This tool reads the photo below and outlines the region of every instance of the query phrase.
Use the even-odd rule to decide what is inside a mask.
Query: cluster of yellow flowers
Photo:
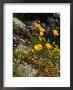
[[[43,36],[45,31],[47,31],[42,27],[41,26],[41,25],[35,22],[34,27],[38,29],[40,32],[40,36],[42,37]]]
[[[35,22],[34,25],[34,27],[40,31],[39,36],[40,34],[39,39],[41,41],[42,41],[45,30],[46,31],[40,24],[40,23]],[[40,51],[43,47],[42,44],[36,44],[35,46],[34,44],[34,48],[36,51]],[[48,48],[46,49],[51,49],[53,47],[50,43],[46,43],[45,46]],[[58,36],[59,34],[57,30],[52,30],[54,36]],[[55,49],[56,51],[58,47],[58,46],[56,44]]]
[[[42,44],[38,44],[34,46],[34,48],[36,51],[40,51],[43,47]],[[45,46],[49,49],[53,48],[51,47],[53,46],[49,43],[46,43]]]
[[[42,28],[40,24],[35,22],[34,25],[35,28],[39,29],[40,33],[40,36],[43,36],[45,31],[46,31],[43,27]],[[59,34],[57,30],[53,30],[53,34],[54,36],[58,36]]]

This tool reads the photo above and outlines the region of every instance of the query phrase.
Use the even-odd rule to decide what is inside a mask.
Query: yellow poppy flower
[[[46,30],[44,28],[40,27],[39,28],[40,32],[45,32]]]
[[[34,23],[34,27],[36,28],[40,28],[42,26],[40,24],[36,23]]]
[[[53,34],[54,36],[58,36],[59,34],[57,30],[53,30]]]
[[[34,49],[38,51],[40,51],[42,49],[42,45],[40,44],[38,44],[34,46]]]
[[[35,45],[34,48],[36,50],[38,50],[38,45]]]
[[[38,44],[38,48],[41,49],[42,49],[42,45],[40,44]]]
[[[40,32],[40,36],[43,36],[45,34],[42,32]]]
[[[53,48],[51,47],[53,46],[49,43],[46,43],[46,47],[49,49]]]

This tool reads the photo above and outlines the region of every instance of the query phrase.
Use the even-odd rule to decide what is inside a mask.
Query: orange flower
[[[40,28],[41,26],[41,25],[35,22],[34,25],[35,28]]]

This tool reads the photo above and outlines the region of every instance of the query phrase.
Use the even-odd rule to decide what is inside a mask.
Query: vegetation
[[[25,26],[25,29],[22,34],[21,32],[22,32],[21,28],[16,29],[16,30],[17,31],[13,30],[13,45],[14,43],[13,50],[13,76],[16,77],[59,77],[60,75],[60,18],[59,14],[55,13],[51,14],[33,14],[35,13],[27,14],[20,14],[15,13],[13,17],[13,18],[17,18],[18,19],[25,25],[22,26]],[[26,33],[25,32],[25,31],[29,31]],[[45,16],[44,17],[44,18],[41,17]],[[27,35],[26,35],[27,33],[29,34]],[[26,17],[25,19],[23,18]],[[13,28],[14,30],[14,25]],[[30,36],[32,37],[29,37]],[[17,42],[19,43],[16,43]]]

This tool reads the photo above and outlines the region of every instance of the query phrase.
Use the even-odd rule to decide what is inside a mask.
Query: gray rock
[[[13,33],[20,35],[19,36],[23,35],[25,39],[26,38],[28,38],[25,36],[31,37],[31,35],[29,31],[27,30],[26,26],[23,22],[16,18],[13,18]]]
[[[27,46],[23,46],[25,45],[22,44],[18,45],[15,49],[13,55],[14,53],[13,58],[13,73],[14,71],[13,76],[18,77],[31,77],[36,76],[36,75],[38,72],[38,70],[34,68],[31,64],[27,63],[29,59],[29,57],[30,57],[32,52],[33,52],[33,49],[32,49]],[[33,57],[30,58],[31,60],[32,58]]]
[[[31,34],[24,23],[18,19],[17,18],[13,18],[13,46],[16,46],[20,44],[21,42],[21,44],[25,44],[27,40],[31,38],[32,37]]]
[[[19,64],[19,66],[17,68],[17,75],[19,75],[16,77],[20,77],[19,76],[22,77],[31,77],[36,76],[36,75],[38,71],[38,70],[32,67],[32,65],[28,65],[25,61],[24,64]]]
[[[14,55],[13,54],[14,58],[15,61],[14,62],[18,63],[16,62],[20,60],[21,64],[23,61],[27,61],[28,63],[29,58],[32,59],[31,54],[33,53],[33,49],[29,48],[31,47],[25,46],[22,44],[19,45],[15,48],[13,53]]]
[[[23,38],[18,36],[17,34],[13,34],[13,46],[15,47],[20,44],[26,45],[28,41],[27,39],[23,39]]]

